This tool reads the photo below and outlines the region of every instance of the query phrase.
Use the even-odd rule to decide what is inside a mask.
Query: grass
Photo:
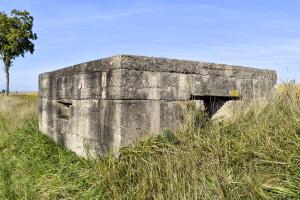
[[[225,122],[218,121],[212,122],[205,121],[201,112],[195,112],[192,105],[185,117],[185,121],[180,129],[174,132],[166,131],[159,136],[146,139],[130,147],[122,149],[120,157],[116,159],[110,156],[93,160],[86,160],[78,157],[71,152],[55,144],[49,139],[38,131],[37,106],[37,97],[33,95],[0,96],[0,199],[170,199],[300,199],[300,90],[289,84],[279,91],[275,97],[262,102],[253,103],[244,110]],[[196,123],[197,119],[202,119],[203,124]]]

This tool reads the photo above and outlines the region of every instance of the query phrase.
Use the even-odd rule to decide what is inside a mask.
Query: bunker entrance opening
[[[204,104],[205,110],[205,111],[207,114],[208,118],[210,118],[224,105],[227,101],[238,100],[241,98],[239,97],[222,96],[218,96],[202,95],[191,95],[190,101],[191,100],[202,100]]]

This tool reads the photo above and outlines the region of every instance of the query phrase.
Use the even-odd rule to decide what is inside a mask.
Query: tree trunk
[[[5,69],[6,85],[6,89],[5,94],[8,95],[9,93],[9,70],[7,70],[10,68]]]

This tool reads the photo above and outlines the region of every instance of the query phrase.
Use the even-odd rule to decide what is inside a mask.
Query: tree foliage
[[[14,59],[20,56],[24,57],[25,53],[29,52],[32,54],[34,51],[34,45],[32,41],[37,39],[37,35],[32,31],[33,25],[33,17],[26,11],[19,11],[14,9],[11,12],[10,16],[3,12],[0,12],[0,56],[4,64],[4,71],[6,75],[7,81],[7,93],[9,90],[9,69],[11,66]]]

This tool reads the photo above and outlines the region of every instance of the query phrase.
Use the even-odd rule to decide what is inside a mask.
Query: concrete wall
[[[101,155],[111,152],[117,155],[119,148],[129,145],[133,140],[147,134],[156,134],[166,128],[176,128],[181,121],[183,112],[192,98],[200,105],[208,105],[207,98],[218,97],[218,104],[216,110],[228,100],[260,98],[273,89],[276,82],[276,72],[268,70],[261,70],[236,66],[182,60],[122,55],[89,62],[39,75],[40,115],[40,130],[58,142],[80,155],[85,156],[87,151],[93,155]]]

